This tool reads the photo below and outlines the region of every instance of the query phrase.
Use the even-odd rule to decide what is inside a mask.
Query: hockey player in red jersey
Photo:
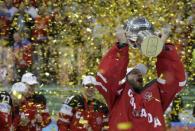
[[[47,101],[44,95],[40,94],[34,94],[33,97],[33,102],[36,106],[36,111],[37,111],[35,116],[36,120],[36,131],[42,131],[42,129],[48,126],[52,121],[52,119],[50,115],[49,110],[47,106]],[[54,130],[54,129],[51,131],[57,131],[57,129]]]
[[[141,17],[137,17],[128,21],[129,23],[123,28],[128,28],[129,34],[125,33],[120,35],[119,40],[107,53],[102,59],[99,68],[96,79],[97,80],[96,87],[105,98],[107,102],[109,109],[110,114],[109,121],[109,131],[122,131],[120,130],[129,131],[165,131],[165,124],[163,114],[166,109],[174,98],[176,94],[182,89],[186,82],[184,70],[184,67],[181,61],[173,44],[166,43],[161,53],[157,57],[156,67],[158,78],[147,84],[143,87],[143,74],[141,69],[136,67],[133,69],[126,75],[126,72],[129,61],[129,46],[139,47],[141,43],[138,43],[137,38],[139,38],[138,34],[140,31],[153,32],[152,26],[145,18]],[[125,81],[121,82],[124,77],[126,77]]]
[[[21,81],[22,82],[15,83],[12,88],[13,89],[11,94],[12,94],[13,99],[16,94],[16,101],[14,98],[16,104],[14,106],[14,110],[13,115],[14,113],[13,124],[16,131],[26,131],[30,130],[32,131],[36,131],[36,119],[37,109],[36,105],[33,101],[33,96],[35,93],[35,87],[38,83],[36,76],[29,72],[28,72],[24,74],[23,75]],[[17,98],[18,95],[22,96],[20,97],[22,98]],[[22,92],[20,93],[17,95],[17,92]],[[18,103],[19,102],[21,103]]]
[[[34,119],[34,116],[36,112],[36,106],[34,104],[30,103],[26,100],[28,96],[29,89],[28,88],[25,84],[21,82],[16,82],[12,87],[11,91],[11,95],[13,102],[13,126],[15,131],[26,131],[31,130],[33,131],[32,128],[35,128],[35,125],[30,122],[30,120]]]
[[[96,82],[95,78],[92,76],[86,76],[83,81],[84,90],[82,94],[83,95],[74,95],[67,98],[63,104],[60,110],[59,114],[59,118],[57,123],[59,128],[59,131],[101,131],[104,125],[104,119],[108,112],[106,105],[94,98],[95,93],[95,89],[96,90],[94,86]]]
[[[18,104],[18,106],[14,108],[14,127],[16,131],[39,131],[49,125],[52,120],[51,119],[51,115],[50,117],[49,111],[46,104],[46,98],[41,94],[36,94],[35,92],[35,88],[38,83],[37,79],[35,75],[29,72],[28,72],[24,74],[23,75],[21,80],[22,82],[16,83],[15,86],[17,83],[17,88],[14,88],[13,93],[14,95],[14,91],[21,92],[23,92],[24,93],[20,96],[24,97],[22,101],[20,98],[20,104]]]
[[[12,129],[12,100],[8,92],[4,91],[0,91],[0,130],[3,131],[11,131]]]

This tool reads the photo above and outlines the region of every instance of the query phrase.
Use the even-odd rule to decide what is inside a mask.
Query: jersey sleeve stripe
[[[99,86],[106,92],[108,92],[107,88],[103,86],[104,85],[100,82],[96,82],[95,85]]]
[[[107,79],[99,72],[98,71],[97,76],[98,76],[106,83],[107,83]]]
[[[65,123],[69,124],[70,122],[70,120],[69,119],[59,118],[59,120]]]
[[[185,80],[181,82],[179,82],[179,86],[181,87],[185,86],[185,85],[187,81]]]
[[[159,82],[161,84],[165,84],[166,82],[166,80],[159,78],[158,77],[157,82]]]

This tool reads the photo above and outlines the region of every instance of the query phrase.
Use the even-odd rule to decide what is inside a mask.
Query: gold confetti
[[[122,122],[124,123],[119,123],[117,124],[117,128],[120,130],[127,130],[131,128],[132,128],[132,126],[131,122]]]

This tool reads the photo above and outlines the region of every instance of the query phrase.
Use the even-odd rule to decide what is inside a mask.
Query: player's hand
[[[127,44],[127,38],[125,34],[125,30],[121,29],[123,28],[118,28],[120,29],[117,29],[116,34],[116,38],[119,43],[121,46],[125,44]]]
[[[39,114],[37,114],[36,117],[37,122],[40,123],[43,121],[42,116]]]
[[[171,25],[167,25],[165,26],[160,30],[154,33],[156,34],[156,35],[160,37],[163,42],[165,43],[169,36],[170,36],[171,32],[171,27],[172,29]]]
[[[27,126],[30,121],[27,115],[26,117],[26,114],[22,113],[20,119],[20,125],[25,126]]]

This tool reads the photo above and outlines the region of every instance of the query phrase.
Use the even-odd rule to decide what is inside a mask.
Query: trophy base
[[[141,45],[141,50],[142,54],[148,57],[155,57],[159,55],[163,48],[164,44],[160,38],[156,36],[151,36],[144,38],[144,39]]]

